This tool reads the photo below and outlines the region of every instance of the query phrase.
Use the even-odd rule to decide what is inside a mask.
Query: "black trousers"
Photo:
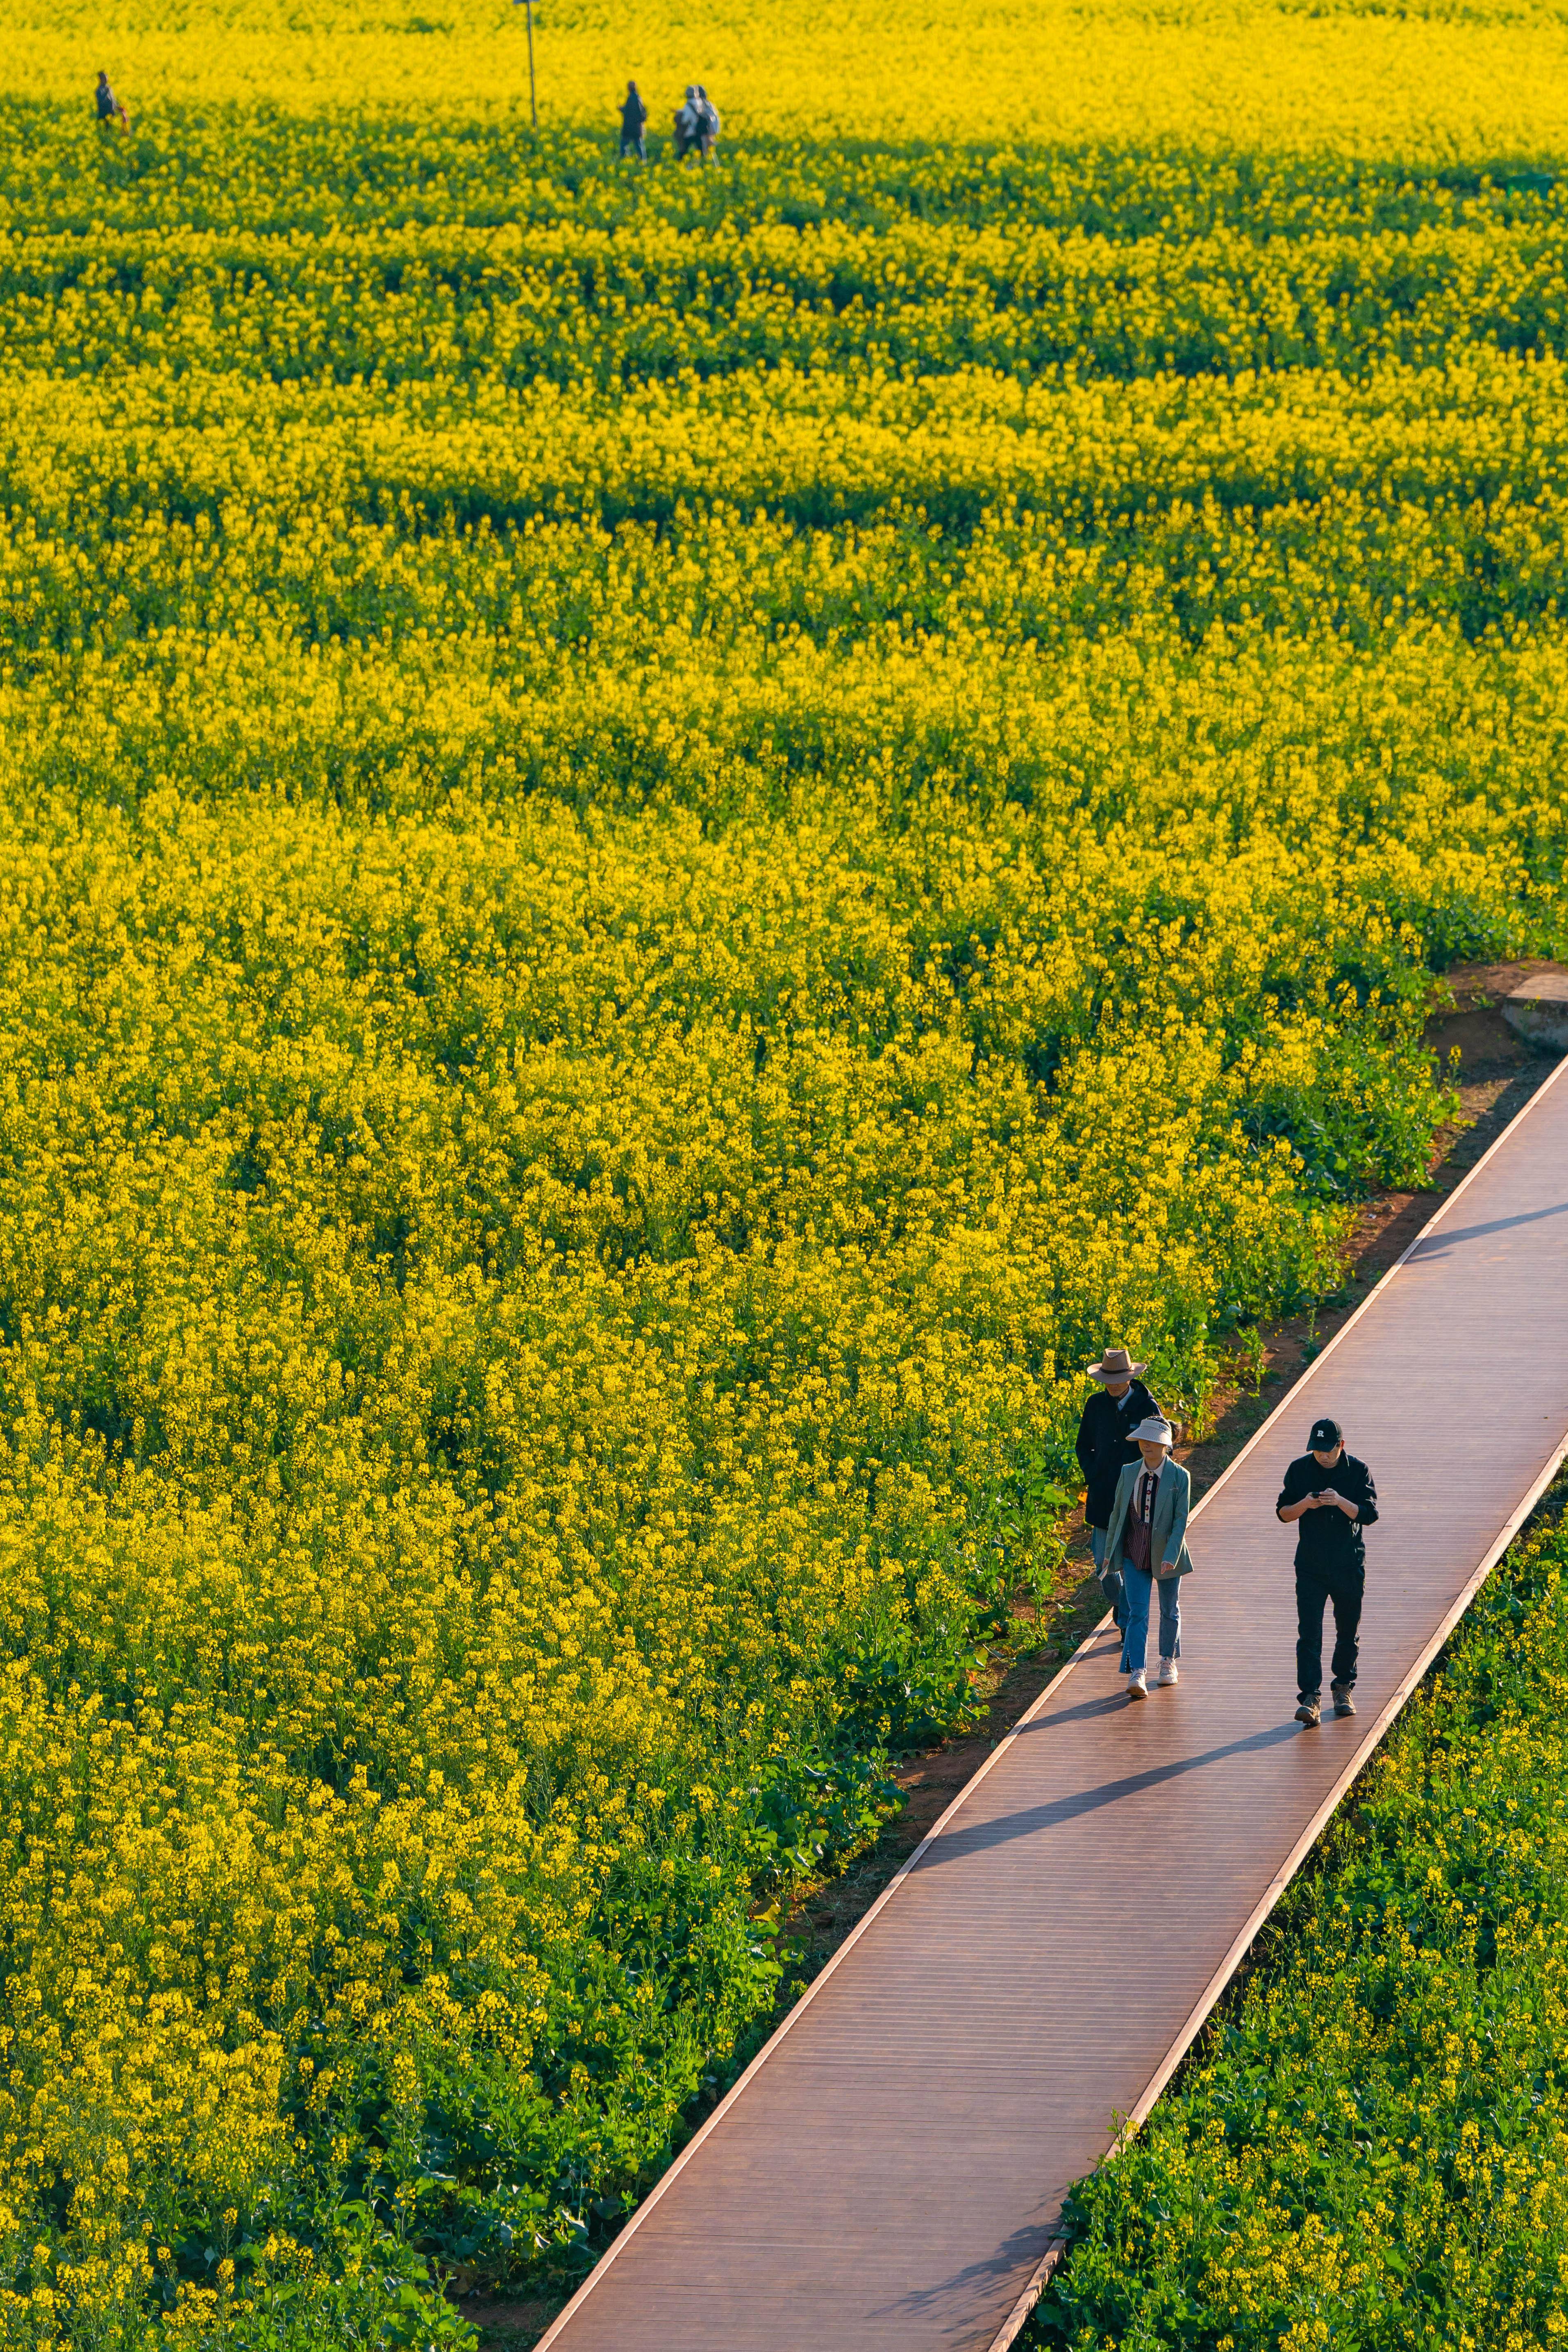
[[[1301,1699],[1318,1696],[1321,1688],[1321,1652],[1325,1605],[1332,1601],[1335,1633],[1331,1675],[1334,1683],[1348,1685],[1355,1683],[1359,1651],[1358,1634],[1364,1589],[1364,1565],[1326,1570],[1296,1565],[1298,1626],[1297,1658],[1299,1695]]]

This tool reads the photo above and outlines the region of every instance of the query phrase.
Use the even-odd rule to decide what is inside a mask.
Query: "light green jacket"
[[[1163,1579],[1190,1573],[1194,1565],[1185,1542],[1191,1488],[1189,1473],[1167,1455],[1159,1475],[1151,1534],[1151,1559],[1156,1574]],[[1108,1526],[1105,1556],[1106,1568],[1121,1570],[1125,1524],[1134,1501],[1137,1481],[1143,1474],[1142,1460],[1122,1465]]]

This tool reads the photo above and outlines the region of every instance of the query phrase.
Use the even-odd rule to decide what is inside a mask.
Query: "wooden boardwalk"
[[[1568,1064],[1563,1064],[1470,1174],[1194,1513],[1181,1685],[1133,1706],[1121,1695],[1113,1638],[1102,1629],[1007,1736],[656,2190],[542,2341],[561,2352],[982,2352],[1012,2340],[1049,2252],[1065,2191],[1106,2153],[1117,2116],[1142,2120],[1311,1842],[1568,1446]],[[1370,1534],[1358,1717],[1310,1730],[1294,1724],[1292,1530],[1273,1516],[1283,1469],[1319,1412],[1335,1415],[1378,1481],[1383,1517]]]

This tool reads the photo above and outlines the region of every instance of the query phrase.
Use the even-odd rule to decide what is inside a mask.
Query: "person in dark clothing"
[[[1124,1623],[1122,1581],[1115,1564],[1107,1560],[1107,1535],[1121,1471],[1125,1465],[1141,1459],[1131,1433],[1142,1420],[1161,1418],[1157,1404],[1140,1377],[1147,1365],[1133,1362],[1126,1348],[1106,1348],[1100,1361],[1087,1368],[1101,1388],[1084,1403],[1076,1442],[1077,1458],[1086,1484],[1085,1517],[1089,1529],[1095,1567],[1120,1628]]]
[[[118,120],[123,129],[130,128],[127,111],[111,89],[106,72],[100,70],[98,75],[95,94],[95,105],[97,117],[100,124]]]
[[[1322,1631],[1325,1605],[1332,1601],[1335,1630],[1331,1686],[1336,1717],[1353,1716],[1364,1576],[1363,1530],[1378,1517],[1375,1485],[1367,1465],[1344,1451],[1342,1433],[1337,1422],[1324,1417],[1311,1426],[1309,1453],[1289,1464],[1276,1507],[1279,1520],[1299,1527],[1295,1563],[1298,1622],[1297,1664],[1299,1695],[1295,1719],[1313,1727],[1321,1720]]]
[[[623,161],[629,153],[635,153],[641,161],[647,162],[646,136],[647,107],[641,97],[635,80],[628,80],[626,98],[621,108],[620,157]]]

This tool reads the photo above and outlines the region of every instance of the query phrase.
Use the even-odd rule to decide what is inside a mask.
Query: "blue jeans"
[[[1124,1556],[1121,1567],[1125,1594],[1124,1636],[1121,1664],[1123,1673],[1143,1670],[1146,1663],[1146,1649],[1152,1594],[1157,1585],[1159,1595],[1159,1649],[1162,1659],[1174,1659],[1180,1656],[1180,1577],[1161,1580],[1137,1568]]]

